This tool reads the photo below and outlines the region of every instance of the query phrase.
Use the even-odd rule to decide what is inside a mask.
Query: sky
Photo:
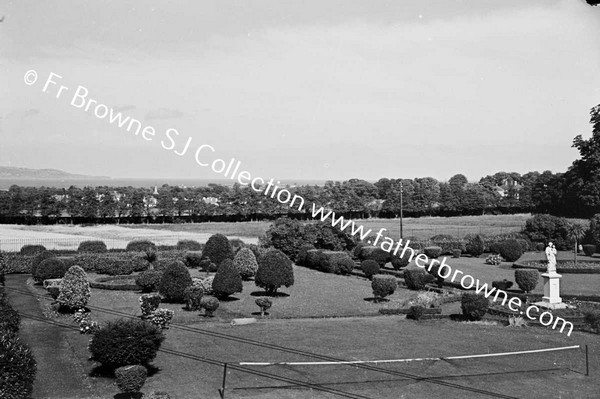
[[[267,178],[332,180],[431,177],[444,181],[460,172],[472,181],[496,172],[565,171],[579,155],[570,145],[577,134],[590,138],[589,110],[600,103],[600,7],[591,7],[582,0],[364,1],[343,0],[259,1],[10,1],[0,1],[0,104],[0,166],[61,169],[72,173],[118,177],[223,178],[208,167],[197,165],[193,153],[202,144],[212,145],[216,152],[202,151],[203,160],[236,158],[253,175]],[[156,130],[149,141],[94,115],[93,104],[88,112],[70,104],[78,86],[87,88],[88,98]],[[163,149],[166,129],[176,129],[174,150]],[[25,72],[35,69],[39,78],[32,86],[24,83]],[[45,92],[43,86],[51,72],[62,77]],[[191,136],[189,151],[183,157],[175,154]],[[68,88],[56,99],[60,84]]]

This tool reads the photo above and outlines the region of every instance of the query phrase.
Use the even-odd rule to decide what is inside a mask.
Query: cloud
[[[152,110],[147,113],[145,118],[149,120],[152,119],[170,119],[183,117],[184,113],[177,110],[170,109],[164,108],[158,108],[160,109]]]

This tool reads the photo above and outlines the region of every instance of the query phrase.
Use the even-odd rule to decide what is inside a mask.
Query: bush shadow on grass
[[[114,379],[115,375],[114,373],[115,369],[104,365],[97,365],[91,369],[88,375],[91,377],[103,378],[107,378]],[[147,373],[147,377],[151,377],[160,372],[161,369],[153,365],[146,365]]]
[[[276,298],[281,297],[288,297],[291,295],[283,292],[277,292],[273,295],[269,295],[266,291],[255,291],[250,294],[250,295],[256,297],[272,297]]]
[[[263,315],[261,316],[261,315],[261,312],[254,312],[250,314],[253,316],[260,316],[262,317],[263,316],[268,316],[271,314],[268,312],[264,312],[264,315]]]
[[[113,396],[114,399],[141,399],[145,396],[143,393],[139,392],[137,393],[119,393]]]
[[[469,318],[462,314],[452,314],[449,316],[450,320],[455,321],[461,322],[465,321],[469,321]]]
[[[381,303],[390,302],[390,299],[386,298],[380,298],[370,297],[366,297],[368,298],[363,298],[364,301],[375,303]]]
[[[221,302],[232,302],[239,301],[240,299],[236,297],[230,296],[226,296],[228,297],[217,297],[217,299]]]

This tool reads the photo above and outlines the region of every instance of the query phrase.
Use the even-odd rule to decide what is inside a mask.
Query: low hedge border
[[[564,274],[600,274],[600,262],[597,262],[599,267],[589,268],[590,267],[584,268],[560,268],[560,262],[557,262],[557,273]],[[537,270],[541,272],[546,272],[548,268],[544,267],[538,267],[526,264],[522,262],[514,262],[511,268],[518,269],[532,269]]]
[[[408,314],[410,310],[410,308],[380,308],[378,313],[385,315],[393,315]],[[423,315],[441,315],[442,309],[440,308],[427,308],[423,309]]]
[[[108,290],[129,291],[141,291],[141,287],[136,284],[125,283],[121,284],[111,284],[108,282],[113,282],[121,280],[135,280],[135,276],[131,275],[125,276],[118,276],[102,277],[94,279],[95,280],[90,279],[90,287],[93,288]]]

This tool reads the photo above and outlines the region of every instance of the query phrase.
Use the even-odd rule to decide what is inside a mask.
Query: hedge
[[[46,251],[46,248],[42,245],[23,245],[20,250],[20,254],[25,256],[38,254],[40,252]]]
[[[583,249],[584,253],[588,256],[592,256],[596,251],[596,245],[590,244],[585,244],[587,245],[583,245]]]
[[[126,247],[126,251],[135,252],[145,252],[147,249],[156,251],[157,249],[156,245],[152,242],[148,240],[134,240],[130,242],[129,242]]]
[[[354,267],[354,262],[349,254],[343,251],[331,251],[325,250],[321,251],[319,261],[319,270],[327,273],[340,274],[348,274]]]
[[[77,252],[98,253],[102,253],[107,252],[107,248],[106,244],[102,241],[98,240],[90,240],[88,241],[84,241],[80,243]]]
[[[486,313],[489,307],[489,301],[485,296],[477,294],[471,293],[463,293],[461,300],[461,309],[463,314],[467,319],[475,321],[480,320]]]
[[[185,239],[183,240],[179,240],[176,245],[177,250],[194,251],[201,251],[203,247],[204,246],[197,241],[189,239]]]
[[[376,246],[366,246],[361,249],[359,257],[362,260],[373,260],[377,262],[382,268],[385,264],[391,260],[392,256],[390,253]]]
[[[397,287],[397,282],[396,277],[389,275],[383,275],[377,274],[372,277],[372,287],[373,293],[375,297],[378,301],[394,293]]]
[[[429,279],[427,274],[425,271],[418,269],[408,269],[404,271],[404,277],[407,288],[414,290],[420,290],[424,289]]]

